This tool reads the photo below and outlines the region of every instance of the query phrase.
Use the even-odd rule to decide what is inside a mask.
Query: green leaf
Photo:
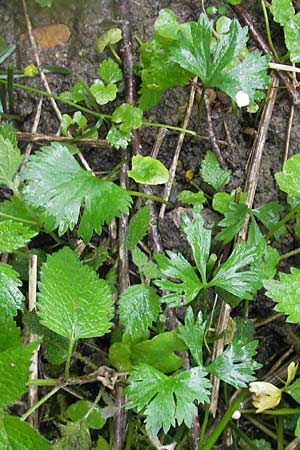
[[[140,208],[136,214],[131,219],[126,233],[125,240],[125,247],[132,251],[138,243],[145,235],[148,229],[150,221],[150,212],[148,206],[143,206],[145,207]]]
[[[15,186],[13,181],[17,170],[22,160],[21,154],[19,149],[15,143],[1,135],[0,136],[0,185],[7,185],[10,189],[14,190]]]
[[[265,240],[262,238],[259,242],[256,248],[257,249],[255,257],[253,261],[250,266],[251,270],[256,273],[260,281],[259,288],[263,287],[263,281],[274,277],[276,273],[276,266],[280,261],[280,257],[278,251],[274,248],[266,244]]]
[[[97,440],[96,446],[91,449],[93,450],[110,450],[109,445],[105,439],[101,436],[99,436]]]
[[[213,209],[223,214],[230,211],[230,207],[232,203],[236,203],[235,201],[236,195],[236,191],[232,191],[230,194],[225,192],[215,193],[213,197]],[[246,195],[244,192],[240,192],[239,195],[239,203],[243,203],[242,204],[246,202]]]
[[[38,213],[32,210],[29,206],[25,204],[24,197],[22,196],[17,196],[13,195],[9,200],[6,200],[0,203],[0,222],[10,219],[17,222],[20,222],[29,227],[36,230],[40,230]]]
[[[111,83],[115,83],[121,80],[122,80],[122,72],[118,64],[110,58],[106,59],[100,64],[99,71],[101,77],[105,82],[109,84]]]
[[[2,315],[4,311],[8,316],[14,316],[17,314],[18,310],[22,310],[24,305],[23,306],[24,297],[22,293],[19,288],[22,284],[19,279],[17,274],[9,264],[0,263],[0,310]]]
[[[48,328],[42,325],[39,321],[37,314],[34,312],[30,312],[26,311],[22,316],[22,320],[24,324],[26,332],[30,332],[38,335],[43,338],[42,343],[42,347],[45,353],[46,358],[50,364],[57,365],[63,364],[66,360],[68,355],[69,340],[62,336],[52,331]]]
[[[284,208],[278,202],[274,201],[273,202],[267,203],[263,205],[258,208],[252,210],[252,212],[263,224],[268,230],[278,223],[280,220],[280,214]],[[273,234],[277,240],[281,235],[286,234],[286,230],[284,226],[283,226]]]
[[[290,269],[290,274],[279,272],[279,280],[267,280],[263,283],[266,290],[267,290],[266,295],[276,302],[277,304],[274,309],[279,312],[282,312],[288,316],[287,321],[293,323],[300,323],[300,301],[299,297],[300,281],[300,270],[295,268]]]
[[[61,132],[65,137],[67,134],[68,130],[72,123],[72,117],[68,114],[63,114],[61,120]]]
[[[224,352],[215,359],[206,369],[211,373],[225,382],[235,387],[236,388],[247,387],[248,383],[255,380],[254,371],[259,369],[262,365],[256,362],[253,358],[256,354],[256,348],[258,344],[258,340],[252,340],[251,329],[247,333],[248,322],[253,330],[252,322],[246,321],[245,325],[241,319],[235,323],[236,331],[232,343],[226,348]]]
[[[272,0],[272,4],[270,10],[273,15],[273,20],[278,23],[282,26],[286,25],[289,20],[293,18],[295,13],[294,9],[290,0]]]
[[[187,347],[179,337],[176,330],[173,331],[161,333],[149,340],[149,333],[144,336],[138,336],[131,338],[128,334],[124,334],[122,341],[112,344],[109,351],[109,359],[112,365],[120,371],[131,371],[133,365],[141,363],[145,363],[154,367],[164,373],[168,373],[173,372],[181,368],[183,364],[183,360],[175,353],[185,351]]]
[[[45,208],[45,227],[47,231],[51,231],[58,227],[60,235],[64,234],[68,228],[73,229],[78,220],[81,206],[85,206],[77,234],[83,237],[86,242],[90,240],[93,230],[100,234],[104,223],[109,224],[114,217],[119,217],[121,212],[127,213],[132,199],[127,192],[112,182],[98,179],[89,172],[82,169],[66,147],[60,144],[53,143],[48,147],[43,147],[41,151],[35,153],[31,157],[22,173],[23,177],[27,182],[24,191],[25,200],[32,206]]]
[[[187,215],[182,215],[183,224],[182,228],[191,247],[192,248],[193,256],[200,274],[203,286],[206,286],[206,270],[207,262],[209,257],[211,242],[211,230],[204,227],[204,221],[200,214],[196,212],[193,215],[193,220],[191,221]]]
[[[226,183],[229,181],[231,173],[230,171],[227,171],[222,168],[221,167],[217,158],[214,152],[208,151],[206,154],[205,158],[201,163],[200,174],[204,182],[205,182],[211,186],[217,191],[222,190]]]
[[[246,204],[242,203],[237,203],[233,202],[229,204],[229,211],[225,212],[224,217],[217,225],[223,228],[223,230],[217,234],[216,239],[224,242],[225,244],[231,241],[237,234],[240,230],[243,224],[245,219],[248,212],[248,208]]]
[[[177,199],[181,201],[183,203],[194,206],[200,206],[207,201],[203,191],[200,191],[196,193],[193,192],[188,190],[183,190],[177,195]]]
[[[167,168],[158,160],[149,156],[144,157],[143,155],[132,156],[132,169],[127,172],[128,176],[133,179],[137,182],[143,184],[153,185],[157,185],[166,183],[169,179],[169,173]]]
[[[157,320],[160,309],[160,299],[154,290],[154,289],[146,285],[132,285],[134,286],[129,286],[121,296],[119,300],[119,309],[120,321],[125,327],[125,331],[131,336],[138,336],[144,334],[152,324],[153,322]]]
[[[147,255],[141,251],[138,247],[137,247],[132,250],[132,256],[134,264],[139,268],[143,266],[147,263],[148,259]]]
[[[296,197],[297,200],[300,196],[300,154],[294,154],[291,158],[284,162],[283,171],[275,174],[275,178],[281,190],[286,193],[290,196]]]
[[[25,246],[32,238],[38,234],[37,232],[31,229],[27,226],[19,222],[15,222],[11,220],[10,220],[0,222],[0,252],[12,252],[16,250],[21,247]]]
[[[117,28],[111,28],[102,34],[97,40],[96,44],[98,52],[101,54],[108,45],[113,45],[119,42],[122,38],[122,33],[121,29]]]
[[[0,319],[0,352],[6,351],[7,349],[16,347],[21,346],[21,331],[19,327],[17,327],[16,323],[12,316],[10,316],[5,312],[1,310]]]
[[[101,80],[97,80],[90,88],[90,92],[94,97],[96,101],[99,105],[104,105],[116,99],[117,93],[117,88],[115,84],[111,84],[105,85],[104,84]]]
[[[117,127],[113,125],[110,129],[106,137],[106,139],[109,143],[112,146],[118,149],[120,148],[125,149],[126,149],[131,139],[131,135],[130,132],[124,132],[120,131]]]
[[[263,439],[255,439],[251,442],[258,448],[256,449],[263,450],[272,450],[272,447],[270,443]],[[249,447],[249,450],[251,450],[251,447]]]
[[[4,412],[0,411],[0,448],[10,450],[31,450],[35,449],[42,450],[51,450],[51,447],[47,440],[43,437],[34,429],[27,423],[23,421],[18,417],[12,416]]]
[[[177,33],[181,26],[177,21],[176,14],[171,10],[166,8],[161,10],[160,11],[155,23],[154,27],[156,35],[161,37],[167,39],[177,40]]]
[[[75,252],[67,247],[65,247],[56,253],[48,256],[47,261],[42,267],[41,272],[41,281],[39,284],[39,289],[38,314],[41,319],[41,323],[53,331],[67,338],[74,339],[94,337],[103,335],[109,331],[112,325],[110,321],[113,315],[112,300],[112,295],[109,287],[105,280],[98,278],[96,273],[88,266],[83,265],[79,260]]]
[[[35,0],[35,1],[39,6],[44,7],[51,7],[52,5],[52,1],[54,0]]]
[[[19,346],[13,348],[11,347],[5,350],[0,353],[0,408],[10,405],[21,397],[27,390],[27,385],[29,373],[29,367],[31,363],[32,353],[40,341],[36,341],[25,346],[17,345]]]
[[[78,421],[84,418],[84,417],[90,409],[92,405],[92,403],[88,401],[84,400],[80,400],[68,406],[66,413],[67,417],[73,421]],[[92,411],[87,418],[83,421],[85,426],[88,428],[99,429],[103,427],[106,422],[106,420],[102,417],[100,409],[98,406],[94,406]]]
[[[176,254],[170,251],[166,251],[167,257],[158,253],[153,254],[158,265],[162,275],[179,281],[172,281],[167,279],[155,280],[154,284],[163,290],[170,292],[162,297],[162,301],[167,303],[171,307],[175,307],[189,303],[197,296],[201,289],[202,285],[192,266],[184,257],[181,253]]]
[[[242,271],[240,270],[250,264],[255,260],[256,252],[256,247],[248,248],[245,242],[240,244],[241,245],[236,246],[229,257],[217,272],[212,281],[210,281],[208,285],[209,287],[214,286],[218,287],[242,299],[250,300],[259,288],[260,284],[258,274],[252,269]]]
[[[194,360],[199,366],[203,365],[202,349],[204,334],[205,332],[206,322],[203,322],[201,313],[200,311],[196,320],[195,320],[192,308],[188,306],[185,316],[185,322],[184,326],[181,324],[178,325],[179,334],[179,338],[183,340],[189,349]]]
[[[285,388],[284,391],[285,392],[292,396],[292,397],[296,402],[300,404],[300,378],[298,378],[295,382],[289,385],[288,388]]]
[[[184,371],[179,372],[169,377],[150,366],[145,364],[140,364],[134,368],[129,377],[130,384],[125,390],[128,396],[128,409],[136,408],[138,412],[144,410],[146,426],[155,436],[162,427],[165,434],[172,427],[180,426],[184,422],[187,427],[191,427],[193,417],[197,414],[197,409],[193,402],[197,400],[200,403],[209,402],[209,392],[208,390],[211,386],[209,380],[205,378],[206,374],[205,370],[201,367],[197,367]]]
[[[91,445],[91,439],[89,429],[85,425],[80,422],[70,422],[65,425],[60,425],[60,432],[62,437],[53,444],[52,449],[59,450],[74,450],[72,449],[81,450],[85,450],[90,449]]]
[[[288,21],[284,27],[285,43],[290,55],[290,59],[292,63],[300,63],[300,47],[299,43],[300,35],[300,14],[298,13],[292,19]]]
[[[142,110],[127,103],[124,103],[114,110],[112,117],[112,122],[118,124],[120,131],[125,132],[129,132],[133,129],[139,128],[142,124],[142,120],[143,114]]]

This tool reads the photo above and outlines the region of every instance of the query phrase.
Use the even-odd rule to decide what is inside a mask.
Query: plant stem
[[[203,320],[206,321],[207,317],[207,289],[204,288],[203,290],[202,299],[202,308]]]
[[[251,440],[242,430],[240,430],[238,426],[237,426],[233,423],[231,423],[230,425],[230,429],[231,428],[242,438],[244,442],[248,444],[250,449],[256,450],[260,450],[259,449],[255,444],[253,444],[252,438]]]
[[[8,219],[11,219],[15,221],[20,222],[27,224],[33,225],[37,225],[37,222],[32,221],[27,219],[25,219],[18,217],[14,216],[1,212],[0,213],[0,217],[4,217]]]
[[[228,423],[231,419],[233,412],[239,408],[240,404],[248,395],[248,390],[242,390],[240,393],[234,400],[224,414],[222,418],[219,423],[218,423],[205,443],[201,448],[199,445],[199,450],[210,450],[216,442],[219,437],[222,433]]]
[[[57,386],[54,388],[48,393],[44,396],[22,415],[21,420],[24,421],[37,409],[45,402],[54,395],[57,391],[61,389],[61,386]]]
[[[271,410],[267,410],[263,412],[263,414],[277,416],[293,415],[300,414],[300,408],[279,408],[281,409]],[[254,413],[255,415],[256,411],[255,409],[242,409],[239,411],[243,414],[245,413],[250,414]]]
[[[292,218],[293,218],[296,213],[296,212],[300,210],[300,204],[290,210],[279,222],[272,227],[270,229],[265,235],[264,237],[267,242],[274,234],[278,229]]]
[[[172,203],[161,198],[161,197],[150,194],[147,194],[143,192],[135,191],[127,191],[129,194],[133,196],[146,198],[152,200],[165,204],[169,207],[173,207],[173,205]]]
[[[280,61],[280,57],[279,57],[273,44],[272,38],[271,35],[269,22],[268,15],[265,3],[265,0],[261,0],[261,5],[263,12],[265,23],[266,32],[268,41],[268,43],[274,55],[278,61]]]
[[[280,256],[280,260],[288,259],[290,257],[296,255],[300,253],[300,248],[296,248],[298,249],[295,249]]]
[[[277,443],[277,450],[284,450],[284,440],[283,431],[284,433],[283,424],[283,417],[279,417],[278,419],[277,426],[277,438],[278,436]]]
[[[113,46],[114,45],[109,44],[108,46],[112,54],[115,58],[119,65],[122,65],[122,61],[120,57]]]
[[[67,360],[66,358],[65,373],[65,380],[68,380],[70,377],[70,364],[73,351],[75,339],[72,336],[69,340],[68,353]]]
[[[27,386],[56,386],[58,385],[62,386],[61,382],[63,381],[60,379],[51,378],[47,378],[45,379],[38,379],[30,380],[27,382]]]
[[[209,416],[209,405],[207,404],[205,404],[204,416],[203,421],[201,425],[201,427],[199,439],[199,450],[202,448],[203,443],[208,422]]]

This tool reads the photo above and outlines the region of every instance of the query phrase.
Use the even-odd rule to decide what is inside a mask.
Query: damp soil
[[[28,11],[34,28],[51,24],[66,24],[71,32],[68,42],[40,52],[42,64],[56,64],[71,69],[72,75],[48,74],[47,78],[52,92],[57,94],[69,90],[79,77],[90,85],[98,76],[98,65],[110,53],[98,54],[95,43],[97,38],[105,31],[120,24],[118,2],[107,0],[55,0],[52,8],[39,8],[32,0],[28,1]],[[255,134],[259,124],[260,112],[253,116],[242,110],[232,111],[231,103],[218,96],[212,105],[213,125],[217,138],[230,143],[221,147],[223,156],[232,171],[232,178],[226,189],[231,190],[244,187],[247,162],[249,158]],[[255,207],[277,199],[284,204],[284,196],[278,192],[273,175],[282,168],[291,100],[282,86],[277,98],[266,141],[255,199]],[[189,256],[189,250],[179,226],[182,206],[175,198],[182,189],[192,189],[185,176],[187,170],[194,170],[193,182],[204,188],[198,175],[199,165],[210,145],[207,140],[200,141],[186,135],[182,148],[177,173],[170,200],[175,203],[176,208],[167,212],[159,227],[164,248],[179,251]],[[162,8],[170,8],[176,13],[179,21],[195,20],[200,10],[200,2],[192,0],[179,1],[139,0],[130,0],[130,25],[133,36],[138,36],[143,42],[152,36],[154,19]],[[28,38],[21,40],[20,36],[28,31],[20,0],[0,0],[0,34],[9,42],[17,47],[10,59],[18,69],[36,61]],[[284,319],[279,319],[257,329],[259,342],[258,360],[264,363],[264,370],[268,371],[279,358],[292,346],[296,344],[296,354],[300,352],[292,332],[288,331]],[[145,120],[181,126],[189,95],[189,87],[168,90],[163,96],[161,104],[145,113]],[[15,125],[19,131],[31,131],[39,99],[37,95],[16,89],[14,93],[14,113],[18,116]],[[94,171],[100,173],[109,171],[121,160],[120,151],[107,148],[83,148],[82,153]],[[41,117],[37,131],[46,134],[56,134],[60,126],[48,99],[44,99]],[[273,315],[273,303],[261,293],[250,305],[250,318],[259,322]],[[178,137],[176,132],[169,132],[163,142],[158,157],[168,168],[171,164]],[[300,145],[299,108],[295,106],[295,115],[292,127],[289,155],[299,152]],[[145,128],[140,131],[143,155],[150,154],[158,131],[154,128]],[[204,115],[199,121],[195,104],[189,125],[190,129],[197,130],[200,135],[207,136],[207,125]],[[264,26],[258,2],[247,2],[247,8],[252,15],[258,28],[264,34]],[[289,235],[276,244],[282,254],[299,247],[298,239]],[[280,28],[274,27],[272,31],[277,48],[282,46],[282,36]],[[36,78],[24,81],[28,85],[44,89],[40,79]],[[206,218],[213,223],[219,218],[207,208]],[[138,44],[135,39],[132,46],[136,62],[138,62]],[[49,250],[49,237],[44,240],[40,238],[39,245]],[[125,86],[121,84],[118,95],[121,100],[125,98]],[[298,267],[300,262],[299,257],[289,259],[291,265]],[[206,5],[221,5],[221,1],[206,1]],[[60,103],[61,113],[69,112],[69,108]],[[287,264],[283,261],[279,270],[287,270]],[[155,188],[155,194],[162,195],[162,188]],[[1,97],[6,103],[5,92],[1,87]],[[23,150],[27,144],[20,142]],[[254,438],[256,432],[250,428]],[[294,333],[300,330],[293,328]],[[83,347],[82,352],[89,350]],[[121,44],[118,50],[122,51]]]

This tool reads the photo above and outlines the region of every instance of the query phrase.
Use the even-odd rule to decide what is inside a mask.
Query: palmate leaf
[[[159,267],[161,274],[172,279],[178,279],[178,282],[169,280],[167,279],[155,280],[154,284],[164,290],[168,291],[170,292],[163,297],[164,302],[168,303],[168,305],[174,307],[190,303],[195,298],[202,288],[202,285],[192,266],[184,257],[181,253],[176,254],[170,251],[166,251],[167,257],[158,253],[154,253],[154,257]]]
[[[157,320],[160,309],[160,299],[152,287],[145,285],[132,285],[134,286],[129,286],[119,299],[119,309],[120,321],[125,327],[125,331],[131,336],[139,336],[146,332],[153,322]]]
[[[243,321],[240,319],[235,323],[236,331],[231,344],[226,348],[224,352],[215,359],[206,369],[211,373],[225,382],[237,388],[246,387],[248,383],[256,379],[254,371],[259,369],[262,365],[256,362],[253,358],[256,354],[256,348],[258,344],[258,340],[252,340],[253,330],[253,324],[249,321]]]
[[[274,309],[287,315],[287,321],[293,323],[300,323],[300,301],[299,297],[300,281],[300,270],[295,268],[290,268],[290,274],[279,272],[279,280],[267,280],[263,283],[266,290],[267,290],[266,295],[276,302],[277,304]]]
[[[21,247],[25,246],[32,238],[38,234],[37,232],[20,222],[15,222],[11,220],[10,220],[0,222],[0,252],[12,252],[16,250]]]
[[[179,372],[171,376],[167,376],[150,366],[145,364],[139,364],[134,368],[129,377],[129,385],[125,390],[128,396],[129,401],[127,406],[129,409],[136,408],[138,412],[144,410],[146,426],[155,436],[162,427],[165,434],[171,428],[184,422],[189,427],[191,427],[193,417],[197,414],[197,409],[193,401],[204,403],[209,401],[209,389],[211,385],[210,381],[205,378],[207,372],[201,367],[197,367],[187,370]]]
[[[246,204],[242,203],[237,203],[233,202],[229,204],[229,210],[224,213],[224,218],[217,224],[224,229],[216,235],[216,240],[224,241],[224,245],[225,244],[231,241],[237,234],[240,230],[243,224],[247,214],[249,210]]]
[[[12,416],[3,411],[0,411],[0,449],[19,450],[31,450],[35,449],[42,450],[51,450],[51,447],[47,440],[43,437],[34,429],[27,423],[23,421],[18,417]]]
[[[3,312],[9,316],[13,317],[17,314],[18,310],[23,310],[23,305],[24,297],[22,293],[19,288],[22,284],[19,279],[17,274],[9,264],[0,263],[0,313],[3,314]]]
[[[110,321],[113,315],[112,300],[112,296],[111,291],[106,281],[98,278],[97,274],[88,266],[83,265],[79,260],[77,254],[66,247],[52,255],[48,256],[47,261],[42,267],[41,272],[41,281],[39,284],[39,290],[38,313],[42,324],[60,335],[70,339],[75,339],[101,336],[109,331],[112,325]]]
[[[250,300],[259,288],[260,284],[259,275],[254,270],[250,269],[242,271],[241,270],[253,262],[256,256],[256,247],[248,248],[246,243],[241,243],[240,245],[236,246],[230,256],[221,267],[213,278],[208,284],[209,287],[216,286],[242,299],[246,299]]]
[[[0,353],[0,408],[10,405],[21,397],[27,390],[27,385],[29,373],[29,368],[33,351],[40,341],[36,341],[25,346],[17,345],[19,346],[13,348],[11,347]]]
[[[119,217],[121,212],[128,213],[131,202],[131,197],[124,189],[109,181],[97,179],[89,172],[82,169],[66,147],[57,143],[52,143],[49,147],[44,147],[31,157],[22,173],[23,178],[27,183],[23,191],[26,202],[34,207],[42,207],[44,211],[45,229],[51,231],[58,227],[59,235],[64,234],[68,228],[73,229],[78,220],[81,206],[85,207],[79,226],[78,233],[87,243],[90,239],[94,230],[100,235],[104,223],[109,224],[114,217]]]

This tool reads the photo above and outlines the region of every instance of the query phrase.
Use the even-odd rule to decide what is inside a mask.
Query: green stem
[[[73,351],[75,339],[72,336],[69,340],[68,354],[65,367],[65,380],[68,380],[70,377],[70,364]]]
[[[60,385],[61,387],[61,381],[63,380],[59,379],[48,378],[46,379],[36,379],[30,380],[27,382],[27,386],[55,386]]]
[[[202,300],[202,308],[203,320],[206,321],[207,317],[207,289],[203,289]]]
[[[281,409],[271,410],[267,410],[263,412],[263,414],[276,416],[295,415],[299,414],[300,416],[300,409],[298,408],[279,408]],[[239,411],[243,414],[247,413],[245,414],[251,413],[256,414],[256,410],[254,409],[243,409]]]
[[[275,441],[277,441],[277,435],[267,427],[259,420],[257,420],[251,416],[247,415],[245,415],[245,418],[258,429]]]
[[[86,414],[85,414],[81,420],[81,423],[84,423],[93,411],[95,407],[99,402],[105,390],[105,386],[103,384],[100,389],[93,403],[90,407]]]
[[[145,126],[160,128],[165,128],[176,131],[181,133],[181,132],[192,136],[197,137],[197,133],[194,131],[175,126],[163,124],[164,123],[158,123],[152,122],[144,121],[141,123]]]
[[[199,444],[198,446],[199,450],[202,449],[203,442],[204,440],[205,434],[207,427],[209,416],[209,405],[207,404],[205,404],[204,416],[203,421],[201,425],[201,427],[199,439]]]
[[[266,30],[267,38],[269,45],[275,57],[279,62],[280,60],[280,58],[276,51],[275,47],[274,47],[271,35],[269,21],[266,7],[265,2],[265,0],[261,0],[261,5],[263,12],[265,22],[265,26]]]
[[[253,445],[253,440],[251,439],[241,430],[233,423],[231,423],[230,426],[243,440],[243,441],[247,443],[250,449],[256,450],[260,450],[259,449],[254,443]]]
[[[56,386],[56,387],[52,389],[49,393],[44,396],[29,409],[24,413],[20,419],[23,421],[24,421],[37,409],[50,398],[59,390],[61,389],[61,386]]]
[[[113,46],[114,45],[109,44],[108,46],[111,52],[115,58],[119,65],[122,65],[122,61],[120,57]]]
[[[300,248],[296,248],[298,249],[295,249],[280,256],[280,260],[286,259],[290,257],[300,253]]]
[[[11,219],[15,221],[20,222],[27,224],[33,225],[37,225],[37,222],[36,222],[29,220],[14,216],[1,212],[0,211],[0,216],[3,217],[8,218],[6,219]]]
[[[284,434],[283,421],[283,417],[279,417],[278,419],[277,428],[277,450],[284,450]]]
[[[240,393],[234,400],[224,414],[222,418],[219,423],[218,423],[205,443],[201,448],[199,445],[199,450],[210,450],[216,442],[228,423],[231,419],[233,412],[239,408],[240,404],[248,395],[248,390],[242,390]]]
[[[172,203],[165,200],[158,196],[152,195],[137,191],[127,191],[129,194],[133,196],[145,198],[155,201],[165,204],[169,207],[172,207],[173,205]]]
[[[293,218],[296,213],[296,212],[300,210],[300,204],[290,210],[279,222],[272,227],[270,229],[265,235],[264,237],[267,242],[274,234],[277,230],[292,218]]]

